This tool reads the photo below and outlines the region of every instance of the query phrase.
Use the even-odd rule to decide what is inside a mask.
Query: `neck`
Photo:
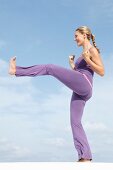
[[[83,51],[89,50],[92,46],[90,42],[86,40],[86,42],[85,40],[82,46],[83,46]]]

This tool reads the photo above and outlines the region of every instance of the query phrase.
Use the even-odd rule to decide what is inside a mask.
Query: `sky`
[[[17,1],[13,0],[0,0],[0,92],[1,96],[0,101],[0,162],[61,162],[73,162],[78,159],[77,153],[74,147],[70,123],[70,102],[72,91],[66,87],[60,82],[53,77],[49,76],[32,77],[25,77],[17,78],[8,74],[9,60],[12,56],[17,56],[17,65],[23,66],[27,66],[39,64],[56,64],[70,69],[68,58],[69,54],[75,54],[75,61],[82,52],[82,48],[78,48],[74,41],[74,30],[80,26],[85,25],[89,27],[96,38],[96,42],[101,52],[102,59],[105,67],[105,76],[101,77],[95,73],[93,85],[93,96],[86,104],[82,121],[92,152],[94,162],[113,162],[113,107],[112,100],[113,96],[112,87],[113,81],[112,77],[113,59],[113,53],[112,49],[113,39],[113,5],[112,0],[99,0],[92,1],[88,0],[84,1],[68,0],[21,0]]]

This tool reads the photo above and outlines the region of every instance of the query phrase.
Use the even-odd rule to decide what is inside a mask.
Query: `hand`
[[[70,55],[69,58],[69,63],[72,69],[75,69],[74,58],[76,57],[74,55]]]
[[[82,53],[82,54],[85,61],[88,62],[91,58],[89,50],[87,50]]]
[[[69,58],[69,63],[74,63],[74,61],[75,55],[70,55]]]

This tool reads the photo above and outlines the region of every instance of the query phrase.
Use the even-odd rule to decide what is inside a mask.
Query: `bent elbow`
[[[100,76],[102,76],[102,78],[105,74],[105,72],[103,68],[100,73]]]
[[[103,77],[104,75],[104,73],[101,73],[100,76]]]

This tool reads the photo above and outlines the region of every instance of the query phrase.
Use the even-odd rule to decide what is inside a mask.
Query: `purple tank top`
[[[82,55],[76,60],[75,64],[77,72],[78,71],[90,76],[93,77],[94,73],[94,71],[89,67],[91,66],[87,64]]]

